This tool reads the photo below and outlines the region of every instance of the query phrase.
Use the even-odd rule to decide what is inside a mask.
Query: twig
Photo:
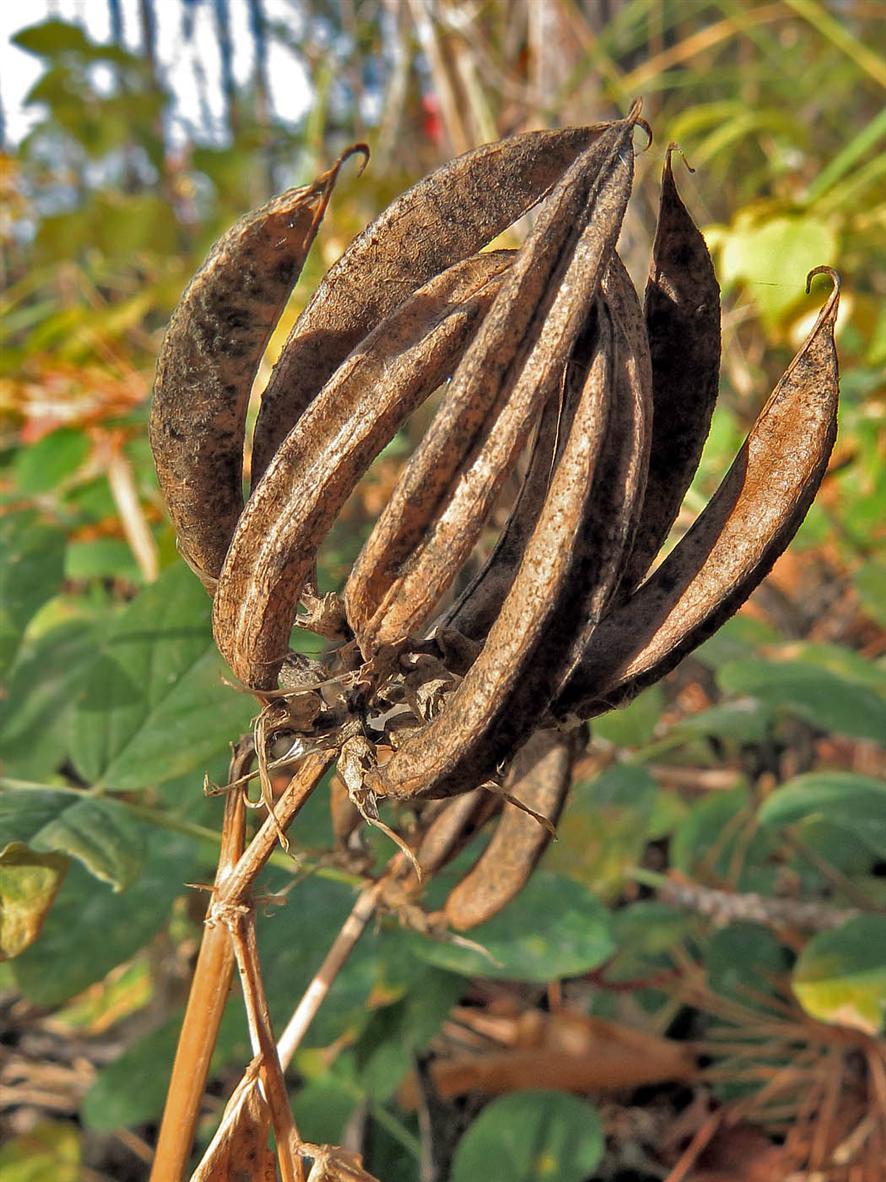
[[[311,754],[300,764],[284,792],[275,806],[275,816],[267,818],[230,874],[218,896],[217,903],[224,906],[239,906],[246,902],[252,884],[276,847],[278,839],[278,827],[285,830],[305,804],[335,756],[335,752],[331,750]]]
[[[233,951],[227,929],[222,924],[206,924],[176,1056],[150,1182],[177,1182],[182,1176],[190,1152],[200,1104],[224,1006],[227,1000],[233,966]],[[239,790],[226,796],[222,846],[214,890],[207,917],[221,909],[245,905],[251,886],[276,846],[276,823],[268,817],[244,853],[245,799]],[[277,822],[284,827],[291,823],[320,780],[335,753],[325,752],[306,757],[277,804]],[[245,769],[237,751],[232,762],[229,779],[237,779]]]
[[[277,1154],[283,1182],[304,1182],[304,1171],[298,1148],[300,1141],[287,1096],[283,1074],[274,1040],[266,994],[261,974],[253,911],[247,906],[234,908],[215,909],[215,915],[229,930],[240,975],[250,1034],[256,1054],[260,1061],[260,1072],[266,1098],[271,1114],[277,1147]]]
[[[107,461],[107,476],[112,496],[119,514],[121,523],[126,539],[146,582],[156,581],[159,570],[156,544],[141,507],[130,463],[112,441]]]
[[[233,966],[233,949],[223,926],[205,926],[175,1058],[150,1178],[152,1182],[177,1182],[182,1176],[190,1151],[210,1063],[229,990]],[[223,884],[242,855],[245,836],[245,804],[242,792],[230,793],[226,798],[220,851],[213,895],[207,913],[207,918]],[[246,756],[238,745],[233,754],[230,771],[231,779],[241,773]]]
[[[741,921],[757,923],[772,927],[790,927],[810,931],[822,931],[839,927],[861,913],[857,909],[836,908],[826,902],[767,897],[752,892],[740,893],[706,887],[699,884],[668,880],[667,884],[659,889],[659,898],[663,901],[712,918],[720,924]]]
[[[389,873],[358,894],[353,908],[291,1017],[277,1045],[276,1054],[283,1071],[287,1067],[335,979],[349,957],[376,908],[385,882],[402,860],[398,855],[393,861]],[[256,1097],[258,1058],[248,1067],[227,1105],[223,1119],[194,1176],[193,1182],[213,1177],[213,1169],[231,1141],[249,1136],[257,1119]]]

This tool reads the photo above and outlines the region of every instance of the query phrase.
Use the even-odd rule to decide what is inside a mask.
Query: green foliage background
[[[79,26],[51,19],[16,36],[43,69],[28,99],[41,116],[24,142],[0,154],[3,349],[0,355],[0,902],[0,988],[23,999],[24,1027],[51,1011],[56,1028],[100,1042],[116,1031],[117,1058],[92,1073],[75,1121],[52,1120],[0,1150],[4,1178],[76,1178],[107,1167],[107,1133],[128,1126],[150,1141],[162,1102],[201,903],[182,886],[211,878],[221,806],[201,794],[202,775],[223,776],[228,742],[249,725],[250,703],[227,686],[210,638],[208,598],[177,557],[150,463],[145,424],[152,369],[165,321],[213,238],[246,208],[322,169],[349,141],[368,139],[374,158],[363,178],[345,177],[272,349],[273,353],[327,264],[393,194],[450,154],[517,128],[607,118],[643,94],[657,143],[637,164],[640,195],[622,240],[630,270],[642,282],[664,146],[676,139],[697,172],[679,182],[711,245],[725,298],[722,402],[679,528],[702,506],[822,300],[802,294],[806,271],[823,263],[843,275],[841,434],[830,475],[787,560],[742,614],[669,680],[595,726],[592,751],[600,774],[583,776],[542,873],[501,917],[471,934],[494,958],[382,926],[368,935],[339,979],[298,1060],[297,1113],[313,1141],[336,1140],[357,1104],[366,1103],[374,1132],[371,1168],[388,1182],[417,1177],[420,1136],[415,1117],[397,1105],[396,1087],[476,976],[544,984],[597,972],[606,976],[576,996],[590,1013],[665,1033],[683,996],[673,984],[674,952],[698,965],[717,996],[747,980],[774,997],[791,991],[809,1018],[880,1039],[886,1002],[886,788],[878,745],[886,734],[886,615],[883,254],[886,66],[876,52],[877,5],[862,3],[625,0],[601,23],[598,6],[552,0],[553,25],[541,36],[529,0],[480,7],[466,32],[456,0],[425,6],[303,3],[300,40],[283,24],[262,31],[293,46],[310,74],[315,101],[304,124],[288,127],[272,117],[260,59],[251,87],[228,91],[224,135],[168,147],[170,90],[150,49],[94,44]],[[597,1119],[586,1103],[556,1092],[493,1101],[469,1127],[456,1152],[452,1178],[591,1178],[604,1149]],[[332,834],[320,800],[293,835],[305,879],[261,929],[274,1020],[284,1022],[352,903],[355,882],[322,862]],[[702,886],[792,898],[858,912],[835,930],[813,935],[727,927],[648,898],[671,870]],[[386,474],[381,467],[325,551],[323,577],[333,586],[349,567]],[[249,1058],[244,1022],[232,1005],[215,1058],[218,1073]],[[293,864],[280,855],[266,882],[269,891],[291,885]],[[629,996],[605,983],[660,978]],[[339,1039],[345,1047],[328,1069],[318,1049]],[[125,1177],[143,1177],[145,1167],[127,1159]],[[96,65],[109,69],[112,85],[97,84]]]

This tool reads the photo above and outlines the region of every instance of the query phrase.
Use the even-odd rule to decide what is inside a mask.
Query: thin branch
[[[301,1140],[291,1112],[280,1062],[274,1040],[266,994],[261,974],[253,911],[250,906],[215,908],[215,918],[229,929],[240,975],[250,1034],[255,1052],[261,1063],[260,1072],[266,1100],[270,1109],[277,1147],[277,1153],[283,1182],[304,1182],[304,1170],[298,1148]]]
[[[338,974],[344,966],[375,911],[387,880],[402,863],[401,857],[396,855],[387,874],[359,894],[349,915],[289,1021],[277,1045],[276,1054],[282,1070],[286,1069]],[[258,1068],[258,1056],[248,1067],[227,1105],[222,1122],[191,1181],[199,1182],[215,1177],[214,1171],[231,1144],[254,1135],[260,1114],[257,1104]]]
[[[226,929],[216,926],[205,926],[175,1058],[151,1174],[151,1182],[177,1182],[182,1176],[190,1152],[211,1058],[229,991],[233,966],[233,952]],[[213,895],[207,914],[208,918],[222,885],[242,855],[245,837],[245,800],[242,792],[233,792],[226,798],[220,851]],[[244,759],[249,758],[238,745],[231,760],[230,777],[241,775]]]

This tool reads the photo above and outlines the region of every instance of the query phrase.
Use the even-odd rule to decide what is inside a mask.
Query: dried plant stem
[[[233,966],[233,950],[226,930],[221,925],[205,926],[178,1045],[150,1177],[152,1182],[172,1182],[181,1178],[190,1152],[201,1101],[220,1022],[228,996]],[[213,896],[207,915],[211,911],[220,888],[242,855],[245,836],[245,801],[242,789],[228,794],[225,805],[221,844]],[[238,748],[231,762],[231,780],[241,773],[245,758]]]
[[[306,802],[335,757],[335,752],[330,750],[311,754],[300,764],[281,797],[275,804],[273,816],[268,816],[227,878],[216,899],[217,906],[239,906],[247,901],[251,885],[277,846],[279,829],[285,831]]]
[[[229,930],[240,975],[250,1034],[254,1050],[261,1061],[260,1076],[272,1120],[277,1148],[277,1154],[283,1182],[304,1182],[304,1171],[298,1149],[301,1139],[296,1128],[287,1096],[283,1073],[275,1044],[265,989],[261,973],[255,930],[254,914],[248,904],[216,911],[216,915]]]
[[[718,922],[727,923],[739,921],[752,922],[774,927],[790,927],[808,931],[834,930],[861,913],[858,909],[837,908],[823,901],[765,897],[756,893],[740,893],[712,888],[695,883],[668,881],[659,888],[658,896],[663,901],[712,918]]]
[[[352,910],[290,1019],[279,1040],[277,1049],[281,1063],[285,1066],[290,1062],[337,976],[347,961],[367,924],[374,915],[387,875],[359,893]]]
[[[206,925],[177,1050],[150,1182],[177,1182],[183,1175],[190,1151],[208,1070],[230,984],[234,957],[228,930],[223,924]],[[245,806],[242,790],[231,791],[226,798],[222,843],[209,915],[246,904],[252,884],[277,845],[277,827],[286,828],[310,796],[334,756],[330,751],[308,756],[298,768],[275,808],[276,818],[268,817],[243,853],[245,825]],[[245,749],[240,747],[232,760],[229,780],[241,777],[246,763]]]
[[[352,910],[290,1019],[277,1045],[275,1057],[283,1071],[287,1067],[338,974],[346,962],[375,911],[386,882],[403,861],[398,855],[385,876],[362,891],[358,896]],[[247,1068],[229,1101],[221,1124],[194,1177],[211,1178],[216,1161],[229,1143],[243,1136],[247,1127],[255,1118],[254,1092],[258,1082],[259,1055]]]

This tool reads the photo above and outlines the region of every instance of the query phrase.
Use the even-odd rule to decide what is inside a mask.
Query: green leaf
[[[143,580],[143,576],[128,544],[121,539],[109,538],[100,538],[91,540],[71,542],[67,548],[65,562],[65,577],[73,581],[82,581],[98,578],[124,579],[131,583],[140,584]]]
[[[178,1012],[159,1027],[144,1035],[124,1050],[122,1054],[98,1073],[83,1101],[79,1115],[87,1127],[93,1130],[111,1132],[120,1128],[130,1128],[159,1118],[162,1112],[184,1012]],[[210,1068],[215,1072],[232,1063],[248,1061],[250,1052],[241,998],[235,996],[224,1012]]]
[[[5,677],[19,647],[25,628],[38,609],[56,593],[62,582],[64,557],[65,535],[58,528],[40,522],[36,514],[23,512],[0,518],[0,678]]]
[[[761,214],[759,210],[745,209],[738,214],[729,230],[724,233],[720,255],[721,280],[725,285],[742,280],[767,324],[776,324],[790,307],[803,299],[807,272],[815,266],[835,263],[837,253],[837,238],[831,226],[807,214],[801,216]]]
[[[558,827],[558,840],[549,848],[545,861],[545,868],[565,875],[588,886],[605,897],[618,892],[623,884],[626,869],[636,863],[647,840],[649,823],[658,789],[649,771],[639,764],[613,764],[593,780],[579,780],[573,787],[568,807]]]
[[[0,854],[0,960],[12,959],[22,953],[37,940],[48,912],[60,888],[68,867],[68,859],[61,855],[36,853],[23,843],[9,843]]]
[[[438,1031],[463,991],[464,983],[459,976],[428,968],[399,1001],[375,1011],[354,1048],[360,1080],[367,1095],[377,1102],[383,1102],[393,1096],[405,1074],[412,1068],[416,1057]]]
[[[757,659],[730,662],[718,671],[718,682],[724,691],[735,694],[748,694],[775,709],[780,709],[822,730],[862,738],[881,739],[886,733],[886,701],[869,689],[828,669],[800,662],[775,662]]]
[[[462,975],[504,978],[539,983],[581,974],[600,965],[614,950],[609,913],[588,888],[570,879],[542,871],[536,874],[512,903],[490,921],[471,930],[469,939],[487,951],[489,955],[448,942],[412,936],[415,955],[426,962]]]
[[[49,1178],[54,1182],[78,1182],[82,1179],[80,1142],[76,1127],[72,1123],[42,1121],[25,1133],[13,1138],[0,1149],[0,1172],[5,1182],[45,1182]]]
[[[853,918],[837,930],[824,932],[813,937],[802,951],[795,965],[792,981],[794,992],[804,1009],[813,1017],[826,1023],[852,1027],[876,1036],[882,1032],[886,1013],[886,916],[867,915]]]
[[[117,894],[74,863],[44,925],[40,940],[12,963],[19,991],[39,1006],[55,1006],[104,977],[110,970],[131,957],[166,923],[173,900],[186,891],[185,884],[194,873],[194,845],[190,840],[165,831],[150,836],[143,874],[136,883]]]
[[[486,1106],[459,1142],[453,1163],[452,1182],[574,1182],[582,1182],[593,1174],[603,1154],[604,1142],[602,1123],[595,1109],[576,1097],[553,1091],[530,1091],[502,1097]]]
[[[740,745],[761,743],[767,736],[771,721],[771,710],[759,701],[747,699],[733,702],[727,702],[707,709],[681,720],[667,731],[668,739],[680,737],[690,740],[701,738],[711,738],[731,741]]]
[[[90,451],[90,440],[83,431],[70,428],[62,428],[45,436],[36,443],[18,452],[13,465],[17,486],[24,494],[31,495],[49,492],[75,473],[84,463]]]
[[[759,823],[776,828],[794,824],[806,824],[821,820],[850,832],[858,841],[881,858],[886,858],[886,782],[854,773],[836,771],[807,774],[790,780],[769,796],[758,813]]]
[[[91,48],[92,44],[80,25],[53,18],[21,30],[11,38],[12,42],[20,48],[39,56],[50,57],[67,52],[83,52]]]
[[[123,890],[139,877],[143,864],[145,836],[144,827],[124,805],[111,800],[94,798],[84,794],[21,786],[16,781],[0,780],[0,850],[11,842],[24,842],[34,851],[61,853],[76,859],[95,877],[109,884],[117,891]]]
[[[210,602],[197,579],[179,562],[143,591],[111,625],[77,700],[73,727],[72,758],[84,779],[118,790],[137,789],[200,769],[248,726],[253,706],[250,698],[223,683],[224,668],[213,643],[210,628]]]
[[[771,932],[755,923],[735,922],[715,933],[707,942],[704,953],[704,960],[710,989],[717,995],[732,998],[746,1005],[754,1006],[756,995],[771,992],[771,983],[783,975],[789,966],[789,958],[786,950]]]
[[[642,693],[625,708],[609,712],[595,721],[593,726],[594,736],[624,747],[637,747],[649,742],[653,735],[664,707],[664,693],[660,685],[651,687]]]
[[[68,753],[73,701],[78,684],[94,658],[96,626],[93,621],[83,619],[67,622],[35,637],[26,637],[11,672],[6,697],[0,703],[0,749],[3,769],[6,773],[34,781],[44,780],[58,770]]]
[[[708,668],[715,670],[728,663],[746,657],[748,653],[775,642],[779,639],[777,632],[766,622],[747,616],[735,616],[724,624],[717,633],[696,650],[692,656]]]
[[[757,827],[751,809],[750,795],[744,786],[729,791],[712,793],[695,804],[675,832],[670,851],[672,866],[689,877],[703,882],[732,883],[736,889],[768,891],[772,887],[776,871],[768,862],[777,845],[773,835]]]
[[[854,585],[865,608],[870,614],[881,626],[886,627],[886,562],[872,560],[861,566],[854,576]]]

